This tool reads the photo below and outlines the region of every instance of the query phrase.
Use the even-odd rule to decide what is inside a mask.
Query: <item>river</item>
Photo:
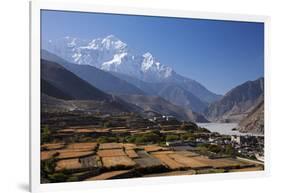
[[[215,132],[219,133],[223,135],[254,135],[256,134],[246,133],[241,133],[237,130],[231,130],[234,128],[238,128],[238,123],[198,123],[196,124],[200,127],[203,127],[211,131],[211,132]]]

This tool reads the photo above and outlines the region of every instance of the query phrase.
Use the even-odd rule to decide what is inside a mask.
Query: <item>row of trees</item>
[[[197,148],[198,152],[199,150],[201,154],[208,155],[209,153],[209,152],[217,154],[226,155],[233,157],[236,156],[236,151],[234,147],[233,148],[231,144],[224,145],[208,144],[200,144]]]

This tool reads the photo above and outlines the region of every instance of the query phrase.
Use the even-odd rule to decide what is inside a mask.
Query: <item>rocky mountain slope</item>
[[[199,98],[190,92],[189,93],[189,88],[186,88],[186,85],[180,83],[172,82],[167,82],[151,83],[145,82],[140,80],[123,74],[117,73],[113,73],[113,75],[125,80],[133,84],[137,87],[142,90],[149,95],[159,96],[167,100],[173,104],[183,107],[187,110],[191,110],[198,113],[203,113],[204,109],[208,106],[208,103],[203,101]]]
[[[264,134],[264,101],[261,101],[248,115],[248,116],[243,119],[242,120],[239,124],[240,129],[238,130],[241,132],[253,133]]]
[[[253,81],[248,81],[234,88],[224,95],[221,100],[213,103],[205,110],[205,114],[208,119],[212,121],[227,122],[239,122],[251,112],[257,105],[263,101],[264,91],[264,81],[263,77]]]
[[[202,101],[191,93],[179,85],[173,84],[162,84],[157,87],[159,89],[157,94],[167,100],[173,103],[174,104],[184,108],[185,109],[190,109],[198,113],[202,113],[207,106],[207,103]]]
[[[145,111],[151,111],[156,113],[157,114],[168,115],[176,117],[179,120],[191,121],[200,122],[207,122],[209,121],[205,119],[205,117],[196,113],[181,107],[173,104],[166,100],[160,97],[156,96],[133,95],[132,95],[121,95],[119,97],[128,102],[135,105],[140,107]]]
[[[181,120],[203,122],[207,121],[204,117],[192,112],[191,110],[188,111],[183,108],[174,105],[162,98],[157,96],[133,95],[111,95],[104,92],[93,86],[65,68],[59,64],[42,59],[41,62],[41,105],[43,111],[51,112],[52,111],[84,111],[110,113],[133,112],[144,115],[144,111],[154,111],[162,115],[171,115]]]
[[[138,107],[122,100],[117,97],[108,94],[94,87],[87,82],[81,79],[77,76],[63,67],[56,63],[44,60],[41,60],[41,85],[44,87],[41,87],[41,94],[42,98],[41,103],[42,107],[48,110],[93,110],[97,112],[141,112],[142,110]]]

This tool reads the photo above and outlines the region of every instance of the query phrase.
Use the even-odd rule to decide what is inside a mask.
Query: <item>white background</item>
[[[28,191],[29,165],[28,155],[29,129],[29,77],[28,54],[29,36],[28,1],[24,0],[2,0],[0,10],[0,74],[0,98],[0,132],[0,193],[10,192],[15,193]],[[182,0],[83,0],[86,2],[98,2],[109,5],[135,6],[155,8],[174,9],[181,9],[195,11],[222,12],[229,13],[252,14],[258,14],[271,16],[271,44],[270,48],[271,52],[271,110],[271,176],[266,178],[216,181],[196,182],[181,184],[152,185],[141,187],[110,188],[106,189],[94,190],[96,192],[112,192],[133,193],[145,192],[149,193],[154,192],[217,192],[226,192],[230,193],[235,192],[280,192],[281,167],[280,144],[281,129],[279,126],[281,119],[280,106],[281,108],[281,72],[280,63],[281,50],[280,46],[281,42],[281,15],[280,6],[276,0]],[[84,192],[93,192],[93,190],[87,190]],[[72,192],[83,192],[81,191],[70,191]]]

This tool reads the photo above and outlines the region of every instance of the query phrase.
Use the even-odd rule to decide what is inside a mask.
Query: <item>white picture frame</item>
[[[252,178],[268,176],[270,172],[270,122],[270,83],[269,34],[270,17],[265,16],[217,13],[195,12],[180,10],[173,10],[151,9],[137,7],[107,6],[95,4],[89,4],[77,2],[62,3],[49,1],[32,1],[30,4],[30,87],[30,192],[39,192],[59,190],[70,190],[93,189],[107,187],[138,186],[152,184],[183,183],[194,181],[218,180],[231,179]],[[255,22],[260,22],[264,23],[264,59],[265,81],[265,156],[265,167],[264,171],[252,172],[203,175],[182,176],[143,178],[136,178],[117,180],[96,181],[86,182],[57,183],[49,184],[40,184],[40,9],[54,10],[75,11],[85,12],[108,13],[134,15],[157,16],[161,16],[183,18],[192,18],[218,20]]]

